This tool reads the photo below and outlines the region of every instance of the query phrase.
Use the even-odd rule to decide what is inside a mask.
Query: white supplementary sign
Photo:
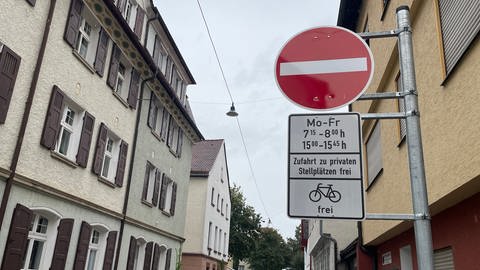
[[[365,215],[363,183],[360,123],[360,115],[356,113],[337,113],[335,114],[295,114],[289,116],[289,132],[288,183],[288,215],[292,217],[312,217],[336,219],[364,219]]]
[[[360,58],[352,58],[342,59],[326,60],[310,61],[290,62],[280,63],[280,76],[297,75],[324,74],[337,73],[367,71],[367,58],[362,57]]]

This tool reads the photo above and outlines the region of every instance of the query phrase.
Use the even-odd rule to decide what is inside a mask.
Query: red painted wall
[[[451,247],[453,251],[455,269],[460,270],[480,270],[480,192],[458,204],[434,216],[431,223],[432,227],[432,232],[433,246],[434,250]],[[400,248],[407,245],[411,246],[414,270],[417,270],[416,261],[416,253],[413,228],[385,242],[377,247],[377,264],[379,270],[400,270]],[[369,270],[373,268],[366,263],[361,251],[357,250],[359,270]],[[389,251],[392,253],[392,263],[387,265],[382,265],[382,254]]]

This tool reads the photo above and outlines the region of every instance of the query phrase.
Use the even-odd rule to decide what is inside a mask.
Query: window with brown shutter
[[[17,270],[23,267],[23,258],[27,247],[28,241],[29,226],[30,226],[34,215],[32,211],[26,207],[20,204],[17,204],[14,210],[6,243],[3,258],[1,269],[6,270]]]
[[[153,193],[152,200],[152,204],[155,206],[157,206],[158,202],[159,192],[161,182],[161,178],[162,174],[159,170],[156,170],[155,175],[155,180]]]
[[[116,87],[118,73],[120,61],[121,52],[117,45],[115,44],[114,43],[112,50],[112,55],[111,57],[109,71],[107,80],[107,84],[110,88],[115,89],[115,85]]]
[[[62,111],[63,101],[65,96],[61,90],[55,85],[53,88],[46,117],[41,139],[41,144],[51,150],[53,150],[55,147],[57,136],[60,129],[60,123],[62,115]]]
[[[170,270],[170,266],[171,260],[172,249],[170,248],[169,248],[166,253],[166,257],[165,268],[166,270]]]
[[[74,223],[74,219],[61,219],[57,229],[57,234],[50,270],[61,270],[65,269],[65,266],[67,258],[71,235]]]
[[[137,256],[137,240],[135,237],[131,236],[130,239],[129,249],[127,261],[127,265],[126,270],[133,270],[135,266],[135,260]]]
[[[79,30],[81,24],[82,18],[81,13],[82,15],[82,10],[84,5],[82,0],[72,0],[70,6],[69,14],[67,18],[67,22],[64,34],[64,40],[73,48],[75,48]]]
[[[137,11],[135,23],[134,29],[134,33],[136,34],[139,39],[141,39],[142,35],[144,20],[145,15],[145,11],[139,6],[137,6]]]
[[[145,251],[144,262],[143,270],[151,270],[152,260],[153,242],[148,242],[146,245]]]
[[[115,184],[119,187],[123,186],[123,181],[126,164],[127,155],[128,149],[128,144],[124,141],[122,140],[120,145],[120,149],[119,154],[117,166],[117,172],[115,178]]]
[[[134,109],[136,109],[137,104],[139,87],[140,79],[140,75],[136,70],[132,68],[131,76],[130,81],[129,93],[127,101],[130,107]]]
[[[88,160],[91,141],[94,125],[95,119],[92,115],[87,112],[85,112],[83,121],[83,125],[79,143],[78,152],[77,151],[76,161],[78,165],[84,168],[86,168],[86,167]]]
[[[5,122],[12,95],[21,60],[19,56],[5,45],[3,45],[3,48],[0,54],[0,124],[4,124]],[[0,45],[1,48],[1,42]]]
[[[170,122],[171,115],[169,113],[166,108],[163,108],[162,117],[162,126],[160,136],[162,140],[166,140],[167,139]]]
[[[117,233],[116,231],[110,231],[108,234],[105,252],[104,262],[103,265],[103,269],[110,270],[112,269],[115,252],[115,247],[116,243]]]
[[[172,189],[171,201],[170,210],[170,214],[173,216],[175,214],[176,198],[177,187],[177,183],[173,182]]]
[[[102,78],[104,74],[105,63],[107,55],[108,45],[109,41],[109,37],[106,31],[101,27],[99,36],[98,43],[95,60],[94,64],[94,68],[98,75],[99,74]]]
[[[93,164],[92,168],[92,172],[96,174],[96,175],[100,175],[102,167],[103,158],[105,150],[105,145],[107,138],[108,129],[104,123],[101,123],[99,130],[99,134],[97,140],[96,149],[95,151]]]
[[[74,263],[73,270],[84,270],[85,268],[87,258],[91,232],[91,227],[87,222],[83,221],[82,220],[78,241],[75,258]]]

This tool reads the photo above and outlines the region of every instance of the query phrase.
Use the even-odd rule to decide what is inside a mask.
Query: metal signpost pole
[[[398,44],[401,74],[403,87],[402,91],[408,93],[405,97],[405,110],[407,115],[406,120],[407,132],[406,136],[407,138],[411,185],[413,210],[416,215],[422,215],[414,219],[414,224],[418,270],[433,270],[433,262],[432,241],[430,219],[424,165],[423,152],[421,136],[415,73],[413,56],[412,35],[410,25],[410,14],[408,6],[402,6],[397,9],[397,23],[399,30],[404,30],[398,34]]]

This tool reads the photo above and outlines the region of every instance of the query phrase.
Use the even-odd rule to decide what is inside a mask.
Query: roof
[[[218,139],[216,140],[206,140],[195,143],[192,147],[191,176],[208,176],[210,171],[214,164],[220,150],[224,142],[224,139]]]

